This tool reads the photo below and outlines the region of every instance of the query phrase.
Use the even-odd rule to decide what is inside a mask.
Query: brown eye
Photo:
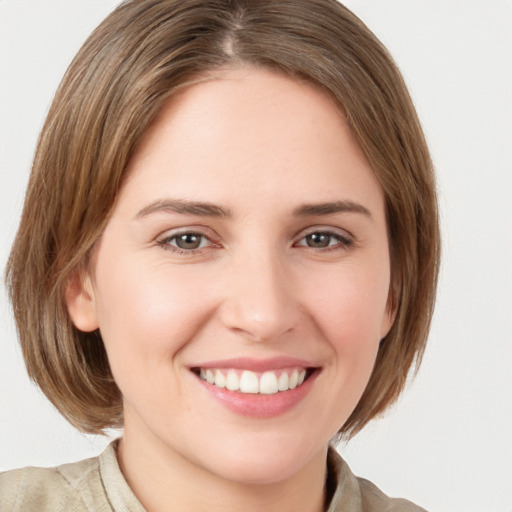
[[[186,233],[173,237],[176,246],[181,249],[188,250],[192,250],[197,249],[202,246],[203,239],[203,235],[192,233]]]
[[[180,253],[193,253],[204,248],[216,246],[207,236],[199,232],[183,232],[181,233],[167,236],[157,241],[158,245],[164,249]]]
[[[331,234],[319,232],[317,233],[313,233],[306,236],[305,238],[307,246],[313,248],[324,248],[330,246],[331,242],[334,237]]]
[[[306,235],[301,239],[295,245],[299,247],[304,247],[321,250],[327,250],[346,249],[354,243],[352,239],[339,233],[327,231],[315,231]]]

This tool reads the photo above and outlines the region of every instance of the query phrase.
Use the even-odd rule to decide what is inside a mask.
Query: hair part
[[[317,84],[337,102],[373,169],[385,195],[391,262],[390,310],[397,314],[392,328],[381,344],[371,378],[355,410],[339,432],[348,438],[399,398],[411,369],[418,366],[423,354],[433,311],[439,265],[440,239],[433,167],[417,115],[401,75],[386,49],[360,20],[336,0],[134,0],[122,2],[90,36],[69,67],[57,91],[39,139],[20,224],[7,266],[6,278],[28,374],[69,422],[82,431],[96,433],[123,425],[122,396],[112,376],[100,333],[79,332],[71,322],[65,303],[65,291],[72,277],[80,276],[109,219],[126,174],[127,165],[155,116],[176,92],[214,71],[244,65],[258,66]]]

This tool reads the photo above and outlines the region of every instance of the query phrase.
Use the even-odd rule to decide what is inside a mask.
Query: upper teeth
[[[267,371],[262,373],[258,373],[247,370],[242,371],[233,369],[224,370],[216,369],[207,369],[201,368],[199,374],[201,379],[220,388],[225,388],[231,391],[238,391],[242,393],[261,394],[273,394],[295,388],[304,382],[306,374],[306,370],[302,368],[296,369],[281,370],[279,375],[274,371]]]

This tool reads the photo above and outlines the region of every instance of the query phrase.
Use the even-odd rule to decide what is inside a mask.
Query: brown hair
[[[135,0],[123,2],[89,37],[71,64],[55,96],[38,143],[19,229],[7,266],[6,277],[28,373],[57,408],[76,428],[96,433],[122,425],[122,396],[112,377],[100,333],[82,333],[73,326],[66,309],[64,291],[71,275],[84,265],[107,222],[123,180],[128,163],[149,124],[173,93],[209,71],[244,64],[261,66],[318,84],[339,103],[385,194],[391,258],[390,307],[396,311],[395,322],[379,350],[374,370],[363,396],[340,432],[349,437],[396,400],[403,389],[410,369],[422,359],[433,309],[438,270],[440,241],[433,169],[420,124],[400,73],[384,47],[357,17],[335,0]]]

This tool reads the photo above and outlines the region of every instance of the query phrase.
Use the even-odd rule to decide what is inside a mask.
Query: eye
[[[202,233],[196,232],[182,232],[168,236],[166,236],[156,242],[165,249],[174,251],[180,253],[188,253],[196,251],[209,246],[216,246],[207,236]]]
[[[316,231],[309,233],[301,239],[294,245],[301,247],[306,247],[314,249],[328,249],[326,250],[341,248],[339,249],[346,248],[353,244],[353,240],[339,233],[328,231]]]

